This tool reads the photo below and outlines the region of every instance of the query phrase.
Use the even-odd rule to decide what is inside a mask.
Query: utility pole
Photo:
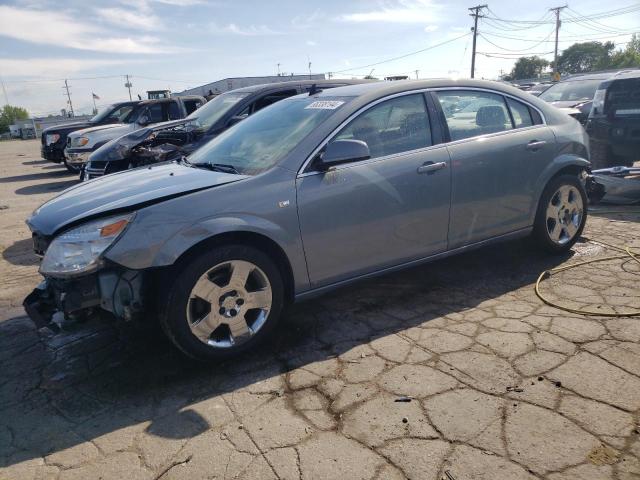
[[[418,73],[419,75],[419,70],[415,70],[416,80],[419,78]]]
[[[280,69],[280,65],[282,64],[278,63],[277,64],[277,76],[281,76]]]
[[[65,79],[65,87],[63,87],[66,91],[69,107],[71,114],[72,118],[73,117],[75,116],[74,112],[70,95],[70,93],[67,79]]]
[[[332,79],[333,75],[333,74],[332,72],[328,72],[328,78],[331,79]]]
[[[311,71],[312,61],[311,63],[310,59],[308,55],[308,68],[309,74],[309,78],[310,80],[312,75]]]
[[[556,19],[555,38],[554,58],[553,67],[553,80],[558,81],[560,76],[558,70],[557,66],[558,58],[558,47],[559,31],[561,24],[560,15],[560,11],[565,8],[567,8],[567,5],[558,7],[548,9],[555,12]]]
[[[9,102],[7,93],[5,85],[4,80],[0,79],[0,80],[2,84],[3,94],[4,92],[5,104],[8,105],[9,105]]]
[[[125,74],[126,80],[125,86],[128,90],[130,101],[132,100],[131,90],[132,84],[129,80],[129,74],[127,74],[126,76]]]
[[[471,65],[471,78],[474,78],[475,70],[476,43],[477,38],[478,22],[478,18],[484,17],[481,15],[481,11],[489,5],[485,4],[483,5],[478,5],[474,7],[468,8],[468,10],[474,12],[469,15],[474,17],[473,38],[472,52]]]

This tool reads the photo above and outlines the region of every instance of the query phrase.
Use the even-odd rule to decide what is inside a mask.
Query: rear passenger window
[[[413,94],[395,98],[381,103],[367,110],[352,121],[336,136],[333,140],[352,139],[361,140],[367,143],[370,151],[371,159],[426,147],[432,145],[431,131],[424,98],[422,94]]]
[[[170,102],[168,106],[168,120],[176,120],[181,118],[181,114],[180,109],[177,103],[178,102]]]
[[[505,101],[501,95],[486,92],[474,91],[454,90],[437,92],[437,96],[444,112],[450,135],[452,141],[513,129]]]
[[[528,107],[522,103],[507,97],[507,103],[511,112],[515,126],[515,128],[521,128],[531,126],[533,125],[533,123],[529,107]]]

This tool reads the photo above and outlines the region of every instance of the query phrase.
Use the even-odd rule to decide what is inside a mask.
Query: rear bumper
[[[43,282],[24,299],[23,305],[27,314],[38,328],[48,327],[55,330],[66,323],[71,323],[85,317],[96,309],[101,309],[122,320],[131,320],[140,315],[144,308],[143,293],[145,286],[145,276],[143,272],[117,268],[97,272],[77,278],[61,279],[46,277]]]

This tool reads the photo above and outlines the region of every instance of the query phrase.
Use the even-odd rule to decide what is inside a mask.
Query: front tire
[[[576,175],[561,175],[552,179],[546,186],[540,199],[534,225],[533,238],[540,247],[551,253],[563,253],[571,249],[582,233],[586,222],[587,214],[587,198],[585,188]]]
[[[172,282],[160,304],[160,322],[166,334],[181,351],[193,358],[206,361],[228,359],[252,349],[265,340],[276,326],[280,318],[284,301],[284,291],[281,273],[276,264],[264,253],[252,247],[239,245],[216,247],[199,255],[178,268],[177,275],[172,275]]]
[[[80,167],[75,166],[68,163],[66,158],[64,158],[63,162],[65,166],[69,172],[77,175],[81,172]]]

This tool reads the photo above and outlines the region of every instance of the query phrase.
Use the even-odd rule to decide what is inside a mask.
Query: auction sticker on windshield
[[[346,102],[343,101],[314,101],[314,102],[305,107],[305,109],[325,109],[332,110],[336,109]]]

